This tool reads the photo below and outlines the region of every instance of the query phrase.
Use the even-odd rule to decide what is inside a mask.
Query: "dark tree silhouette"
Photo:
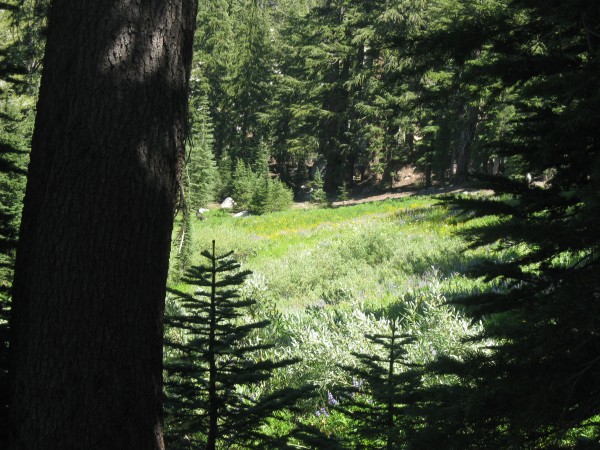
[[[415,418],[407,414],[408,405],[412,394],[421,383],[421,374],[416,365],[407,360],[407,346],[414,342],[415,338],[400,332],[399,323],[393,319],[389,325],[389,331],[384,334],[365,334],[366,339],[377,345],[377,351],[372,354],[352,353],[358,360],[358,367],[340,366],[353,377],[353,384],[339,392],[346,397],[340,403],[329,393],[329,403],[354,421],[355,425],[351,432],[352,443],[362,449],[390,449],[404,448],[407,438],[415,424]]]
[[[100,448],[121,449],[153,449],[164,448],[160,423],[161,398],[162,318],[174,207],[187,120],[187,96],[196,1],[73,1],[55,0],[51,6],[46,51],[16,263],[11,324],[11,448],[44,449]]]
[[[174,340],[166,339],[166,346],[170,350],[165,361],[166,379],[165,425],[168,437],[172,439],[169,448],[204,448],[208,450],[231,447],[250,448],[254,447],[279,449],[287,448],[287,436],[271,436],[260,428],[284,409],[298,411],[297,400],[312,396],[315,387],[309,385],[302,388],[283,388],[255,398],[255,394],[245,394],[237,388],[251,388],[266,382],[272,377],[274,370],[296,363],[296,359],[273,360],[257,358],[258,353],[273,348],[275,344],[251,341],[251,334],[269,325],[269,321],[248,322],[242,319],[248,307],[256,304],[256,300],[241,297],[238,290],[252,272],[239,270],[241,266],[232,257],[233,252],[217,255],[213,241],[212,252],[204,251],[205,265],[191,267],[182,279],[190,287],[195,287],[193,292],[171,290],[182,307],[183,314],[167,316],[167,323],[186,338]]]

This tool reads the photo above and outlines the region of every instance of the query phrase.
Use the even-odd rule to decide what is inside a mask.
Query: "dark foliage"
[[[293,364],[296,360],[273,361],[259,358],[260,352],[272,348],[271,344],[252,341],[252,333],[268,325],[268,321],[244,322],[246,309],[256,303],[253,299],[241,299],[237,290],[251,272],[239,270],[241,266],[231,258],[232,252],[217,256],[213,240],[213,251],[202,253],[209,263],[205,266],[196,266],[189,270],[183,281],[196,290],[192,293],[176,290],[172,291],[180,303],[184,313],[167,317],[167,325],[184,336],[183,340],[167,339],[168,355],[165,362],[166,380],[166,435],[173,448],[202,448],[213,449],[219,446],[239,445],[243,448],[284,448],[287,437],[267,436],[260,428],[283,409],[294,409],[297,401],[310,395],[312,388],[288,389],[257,395],[255,390],[271,377],[273,370]]]
[[[534,183],[516,179],[481,177],[482,182],[498,194],[491,199],[455,198],[447,201],[466,212],[466,217],[497,216],[493,224],[469,229],[465,236],[476,247],[485,246],[514,256],[473,268],[471,274],[495,281],[497,289],[458,300],[476,320],[483,319],[485,327],[478,339],[483,347],[461,361],[446,357],[438,359],[429,369],[454,381],[427,389],[427,400],[421,403],[428,424],[415,442],[422,448],[432,448],[444,444],[444,448],[553,448],[589,445],[597,449],[600,437],[597,418],[600,413],[600,323],[597,318],[600,311],[600,235],[598,225],[600,218],[600,130],[596,124],[600,109],[599,44],[600,4],[590,1],[537,2],[518,0],[504,5],[500,13],[488,18],[482,16],[478,38],[461,40],[489,49],[491,58],[466,73],[483,86],[490,80],[501,80],[505,89],[511,89],[516,98],[517,114],[511,129],[500,142],[505,155],[520,158],[524,172],[530,173]],[[455,39],[448,39],[448,51],[458,51]],[[452,30],[460,35],[460,24]]]
[[[406,447],[407,440],[419,422],[410,411],[410,405],[414,400],[413,396],[420,384],[421,375],[414,364],[407,363],[407,347],[415,339],[399,332],[397,321],[391,321],[389,334],[365,335],[368,340],[377,345],[379,351],[373,354],[353,353],[359,360],[359,367],[344,366],[343,369],[353,378],[352,386],[342,389],[339,403],[330,393],[329,403],[353,420],[354,425],[351,436],[351,448],[378,449],[397,449]]]

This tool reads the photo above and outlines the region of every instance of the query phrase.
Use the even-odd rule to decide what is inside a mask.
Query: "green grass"
[[[206,220],[193,222],[192,264],[199,264],[201,251],[208,249],[214,238],[219,253],[232,250],[243,268],[254,272],[242,289],[242,295],[258,300],[247,320],[270,319],[271,325],[252,338],[259,342],[274,342],[275,349],[257,357],[282,358],[300,358],[302,362],[276,372],[269,385],[256,386],[258,394],[285,386],[300,386],[307,383],[319,385],[321,397],[307,402],[303,419],[329,433],[335,432],[339,424],[332,418],[315,418],[314,411],[326,406],[326,392],[351,381],[339,365],[351,365],[356,362],[351,352],[376,352],[363,334],[386,332],[389,320],[398,320],[403,330],[416,338],[409,351],[410,362],[427,363],[439,353],[459,357],[472,345],[462,339],[478,331],[479,325],[473,325],[447,302],[456,296],[488,287],[481,281],[467,279],[460,272],[487,256],[483,251],[467,251],[465,242],[455,233],[470,225],[456,220],[454,215],[434,198],[422,196],[325,209],[297,209],[245,218],[234,218],[227,212],[216,210],[206,213]]]
[[[220,251],[233,250],[237,259],[247,268],[254,272],[253,282],[266,293],[282,312],[303,310],[308,307],[323,305],[353,305],[358,303],[373,308],[384,306],[394,301],[420,283],[423,274],[436,269],[444,279],[446,289],[457,291],[457,272],[469,264],[472,257],[464,254],[465,244],[453,235],[458,225],[454,224],[446,210],[430,197],[414,197],[328,209],[298,209],[247,218],[234,218],[222,211],[213,211],[207,214],[207,220],[195,222],[193,227],[194,255],[193,263],[199,262],[199,254],[215,240]]]

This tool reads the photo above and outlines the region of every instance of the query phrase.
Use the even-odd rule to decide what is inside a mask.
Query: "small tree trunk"
[[[429,162],[425,167],[425,186],[427,187],[431,187],[432,185],[432,166]]]
[[[11,354],[11,446],[15,449],[163,449],[161,428],[162,319],[174,208],[178,182],[178,158],[182,155],[186,123],[187,96],[196,0],[170,1],[149,0],[80,1],[54,0],[51,8],[45,60],[35,128],[14,281]]]
[[[395,352],[396,336],[396,323],[392,322],[390,345],[389,346],[389,359],[387,379],[388,397],[386,408],[386,425],[387,429],[386,446],[387,450],[393,450],[395,446],[394,437],[396,431],[395,428],[394,414],[395,410],[394,387],[394,366],[396,358]]]
[[[478,117],[478,108],[468,105],[466,108],[460,131],[459,139],[457,144],[455,180],[458,182],[463,182],[467,181],[469,172],[469,166],[471,157],[470,152],[475,135]]]
[[[217,282],[217,274],[215,242],[213,239],[212,244],[212,252],[211,291],[210,302],[208,350],[209,366],[208,404],[209,426],[206,450],[215,450],[218,433],[218,418],[219,410],[217,390],[217,358],[215,346],[216,344],[216,337],[217,319],[216,314],[217,304],[216,306],[217,298],[216,290]]]

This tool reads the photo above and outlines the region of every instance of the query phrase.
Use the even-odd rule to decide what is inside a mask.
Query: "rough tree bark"
[[[197,0],[54,0],[50,14],[48,35],[14,281],[11,354],[11,447],[15,449],[163,449],[161,422],[162,317],[178,171],[178,157],[184,146],[188,84]]]

